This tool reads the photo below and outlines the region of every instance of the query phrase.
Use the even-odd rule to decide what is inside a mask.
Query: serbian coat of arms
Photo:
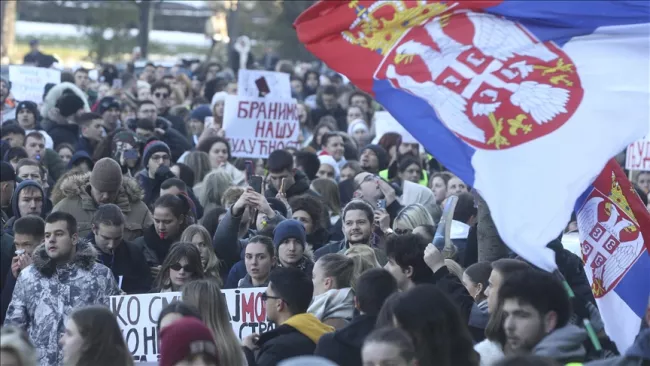
[[[511,148],[551,133],[567,122],[582,101],[583,91],[576,67],[564,51],[552,42],[540,42],[521,25],[507,19],[475,9],[463,9],[461,4],[450,2],[400,1],[381,1],[371,2],[353,0],[349,4],[358,17],[342,35],[347,42],[369,49],[382,55],[383,60],[375,72],[374,78],[389,80],[394,87],[404,90],[426,101],[435,111],[441,122],[458,137],[475,148],[491,150]]]

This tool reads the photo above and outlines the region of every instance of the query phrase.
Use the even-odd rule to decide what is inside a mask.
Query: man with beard
[[[388,165],[388,155],[384,148],[379,145],[370,144],[363,149],[361,153],[360,163],[363,170],[373,174],[377,174],[381,171],[387,169]]]
[[[374,216],[373,208],[367,203],[361,200],[353,200],[346,205],[341,216],[343,225],[343,230],[345,237],[342,241],[332,242],[319,249],[314,252],[315,262],[325,254],[334,253],[340,253],[344,254],[346,250],[355,245],[367,245],[372,247],[373,228]],[[383,267],[387,262],[387,258],[383,251],[373,248],[378,261]]]
[[[498,292],[499,299],[504,317],[503,327],[506,337],[506,347],[516,354],[522,354],[531,353],[538,356],[549,357],[562,364],[585,362],[586,350],[583,345],[588,336],[585,330],[569,323],[572,312],[570,300],[567,293],[562,284],[549,273],[533,269],[528,269],[519,272],[516,276],[512,276],[505,280]]]

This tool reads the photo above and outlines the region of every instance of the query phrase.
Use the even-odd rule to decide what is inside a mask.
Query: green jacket
[[[54,150],[50,149],[45,149],[45,153],[44,155],[43,162],[48,171],[48,175],[52,177],[52,181],[56,182],[61,176],[65,171],[65,163],[61,159],[59,155]]]

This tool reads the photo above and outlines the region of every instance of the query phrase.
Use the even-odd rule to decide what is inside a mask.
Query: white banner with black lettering
[[[156,364],[159,356],[159,332],[157,325],[159,314],[164,307],[175,301],[180,301],[180,293],[176,292],[161,293],[115,296],[111,297],[110,308],[115,315],[128,347],[136,362],[144,362]],[[241,339],[252,333],[262,333],[273,328],[274,324],[267,322],[264,304],[261,297],[266,288],[252,288],[250,289],[234,289],[222,290],[226,298],[232,327],[236,335]]]

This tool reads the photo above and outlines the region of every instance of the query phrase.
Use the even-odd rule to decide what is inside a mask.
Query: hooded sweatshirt
[[[76,165],[82,162],[83,161],[87,161],[89,166],[92,171],[94,164],[88,152],[82,150],[74,153],[67,165],[67,170],[71,169]]]
[[[32,180],[24,180],[17,186],[12,196],[11,205],[13,213],[13,217],[9,219],[5,225],[4,232],[12,236],[14,235],[13,226],[17,219],[22,218],[18,206],[20,191],[27,187],[36,187],[40,191],[43,198],[44,199],[40,217],[44,217],[45,211],[46,210],[45,203],[45,197],[44,192],[41,186],[36,182]]]
[[[355,310],[354,301],[354,291],[350,288],[344,288],[342,289],[332,289],[314,297],[308,309],[308,313],[311,313],[323,322],[329,319],[339,318],[348,321],[352,319]]]

